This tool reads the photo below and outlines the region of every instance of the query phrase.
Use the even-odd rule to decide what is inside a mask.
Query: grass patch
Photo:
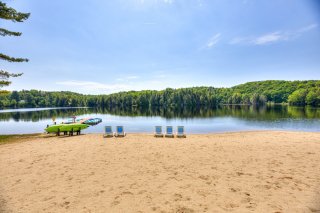
[[[17,134],[15,135],[0,135],[0,145],[4,144],[17,142],[21,142],[31,139],[37,138],[42,134]]]

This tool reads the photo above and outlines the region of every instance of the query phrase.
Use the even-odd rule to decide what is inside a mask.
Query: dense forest
[[[148,107],[173,108],[179,108],[190,107],[194,108],[203,107],[214,107],[218,105],[229,105],[233,104],[254,105],[264,105],[268,103],[287,103],[291,105],[305,105],[320,106],[320,80],[298,81],[281,81],[272,80],[266,81],[251,82],[239,85],[229,88],[199,87],[175,89],[168,88],[160,91],[151,90],[122,92],[106,95],[86,95],[70,92],[49,92],[34,90],[13,91],[7,94],[0,95],[0,108],[46,107],[98,107],[113,108]]]

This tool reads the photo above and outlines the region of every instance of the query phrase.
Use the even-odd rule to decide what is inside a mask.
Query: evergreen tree
[[[0,19],[9,20],[10,20],[14,22],[22,22],[29,18],[30,14],[31,13],[24,13],[18,12],[14,9],[10,7],[9,7],[4,3],[0,0]],[[11,73],[7,71],[0,69],[0,89],[0,94],[5,92],[1,90],[2,86],[7,86],[11,83],[9,80],[10,77],[17,77],[22,75],[22,73],[16,74]],[[0,53],[0,60],[4,60],[10,62],[28,62],[28,59],[24,58],[19,58],[11,57],[2,53]],[[4,28],[0,28],[0,36],[21,36],[22,32],[16,32],[5,29]]]

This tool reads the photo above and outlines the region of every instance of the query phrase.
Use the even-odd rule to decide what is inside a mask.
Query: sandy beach
[[[155,138],[151,135],[143,134],[130,134],[123,138],[103,138],[101,134],[91,134],[69,137],[55,137],[41,136],[20,142],[0,145],[0,212],[177,212],[181,213],[204,212],[320,212],[320,133],[265,131],[199,135],[188,135],[186,139]]]

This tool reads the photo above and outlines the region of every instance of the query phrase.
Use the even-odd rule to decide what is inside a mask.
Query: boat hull
[[[48,133],[67,132],[73,132],[80,131],[89,127],[88,125],[84,124],[60,124],[58,125],[53,125],[46,128],[45,131]]]

